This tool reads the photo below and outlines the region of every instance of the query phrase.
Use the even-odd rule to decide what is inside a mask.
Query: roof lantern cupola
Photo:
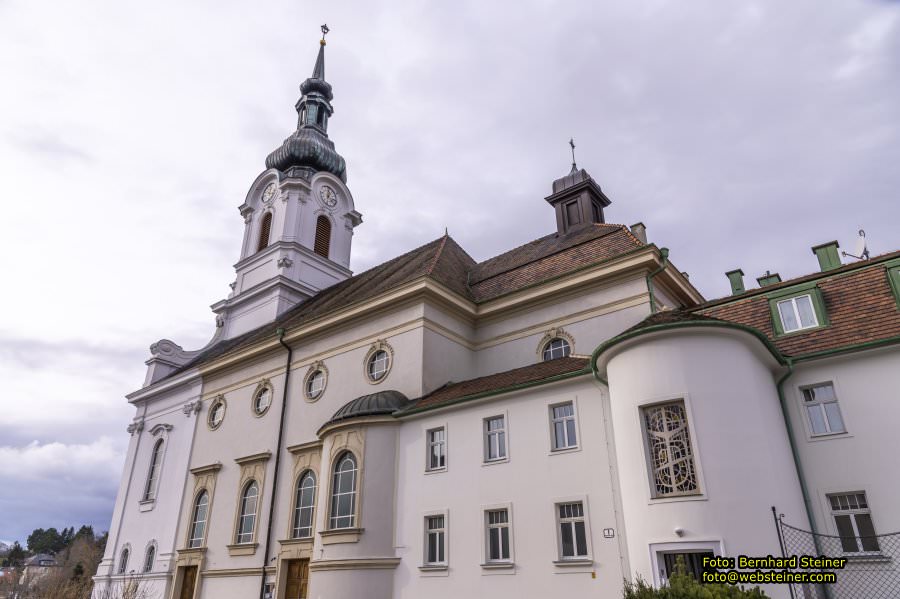
[[[333,98],[332,86],[325,80],[325,36],[329,30],[327,25],[322,25],[322,37],[312,75],[300,85],[301,97],[295,105],[298,115],[297,130],[266,158],[266,167],[277,169],[291,176],[295,174],[310,174],[320,171],[330,172],[345,182],[347,178],[345,161],[342,156],[335,151],[333,142],[328,138],[327,131],[328,121],[334,112],[331,102]]]
[[[555,208],[557,221],[558,234],[562,235],[592,224],[605,222],[603,209],[611,204],[611,200],[604,194],[600,187],[588,173],[585,169],[578,169],[575,159],[575,148],[574,139],[570,139],[569,144],[572,150],[572,165],[569,173],[553,182],[551,195],[544,199]]]

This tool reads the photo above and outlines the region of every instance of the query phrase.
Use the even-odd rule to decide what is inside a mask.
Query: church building
[[[784,550],[776,520],[839,539],[851,566],[894,572],[897,557],[885,559],[876,535],[900,530],[894,422],[900,412],[900,252],[842,264],[836,241],[812,248],[820,270],[786,282],[769,273],[747,289],[740,269],[728,273],[734,294],[708,302],[669,258],[669,250],[648,241],[645,226],[608,223],[612,202],[588,171],[576,167],[547,186],[546,235],[479,263],[448,234],[361,273],[349,270],[353,232],[363,221],[347,182],[347,165],[327,133],[334,95],[325,75],[324,37],[311,76],[300,85],[297,128],[270,154],[239,208],[245,226],[231,294],[214,304],[216,331],[207,346],[192,352],[165,338],[153,343],[143,386],[126,397],[135,409],[127,457],[94,595],[138,584],[143,597],[165,599],[420,599],[578,597],[621,598],[624,579],[664,584],[679,560],[696,576],[702,556],[781,555]],[[790,597],[786,585],[765,585],[770,597]],[[823,597],[815,587],[796,587],[810,597]]]

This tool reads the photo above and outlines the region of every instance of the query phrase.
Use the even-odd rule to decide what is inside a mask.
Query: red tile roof
[[[566,357],[543,362],[461,382],[448,384],[416,400],[409,406],[399,411],[396,416],[449,405],[476,398],[488,393],[495,393],[514,390],[525,386],[550,382],[566,375],[574,375],[580,372],[589,373],[589,358]]]
[[[816,273],[747,292],[737,296],[710,301],[696,308],[697,312],[713,317],[754,327],[769,337],[784,355],[795,357],[900,336],[900,311],[888,279],[885,264],[889,260],[900,257],[900,251],[864,261],[856,262],[831,271]],[[777,336],[774,331],[768,295],[775,291],[787,290],[793,285],[815,282],[822,295],[829,324],[824,327]]]

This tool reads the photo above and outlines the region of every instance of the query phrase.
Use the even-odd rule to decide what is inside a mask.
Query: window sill
[[[861,553],[857,554],[849,553],[843,553],[842,556],[848,560],[848,564],[853,563],[890,563],[894,560],[891,557],[879,552],[880,553]]]
[[[581,558],[563,559],[554,561],[553,564],[558,567],[579,567],[592,566],[593,564],[593,558]]]
[[[831,325],[825,324],[799,329],[793,330],[789,332],[776,333],[775,338],[779,339],[803,334],[827,328]]]
[[[582,451],[580,445],[575,446],[557,449],[552,449],[548,455],[559,455]]]
[[[697,493],[699,494],[687,495],[682,495],[667,497],[661,497],[655,498],[651,497],[648,501],[648,505],[673,503],[695,501],[707,501],[708,497],[704,494]]]
[[[428,475],[435,474],[443,473],[447,471],[447,467],[445,465],[444,467],[431,469],[425,469],[424,474]]]
[[[422,565],[417,568],[423,572],[442,572],[448,570],[448,565],[444,564],[432,564],[428,565]]]
[[[486,460],[482,462],[482,466],[490,466],[500,464],[504,464],[509,462],[509,456],[497,459],[490,460]]]
[[[279,544],[283,546],[295,546],[295,545],[312,547],[314,541],[313,537],[302,537],[300,538],[294,538],[282,539],[278,540]]]
[[[814,434],[810,434],[808,438],[808,442],[814,442],[825,441],[844,438],[849,438],[854,436],[845,431],[845,432],[830,433]]]
[[[259,543],[243,543],[241,544],[234,544],[226,545],[230,556],[240,556],[255,555]]]
[[[139,503],[139,512],[145,512],[153,510],[155,506],[155,499],[148,499],[146,500],[141,500]]]
[[[343,528],[341,529],[333,529],[321,531],[319,533],[323,545],[346,543],[353,543],[358,542],[361,535],[365,530],[362,528]]]
[[[514,569],[515,563],[511,561],[505,562],[489,562],[480,564],[481,567],[486,570],[509,570]]]
[[[177,550],[178,555],[201,555],[205,554],[206,550],[206,545],[199,547],[188,547],[182,548]]]

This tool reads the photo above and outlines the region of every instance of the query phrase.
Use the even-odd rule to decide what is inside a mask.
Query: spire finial
[[[327,24],[322,24],[320,28],[322,32],[322,38],[320,42],[321,45],[326,45],[326,42],[325,37],[329,32],[330,30]]]
[[[575,148],[576,146],[574,142],[574,138],[570,138],[569,145],[571,146],[572,158],[572,165],[571,172],[576,172],[577,170],[575,155]]]

